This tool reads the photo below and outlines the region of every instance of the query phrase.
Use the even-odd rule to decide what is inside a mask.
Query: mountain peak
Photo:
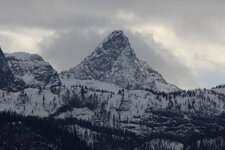
[[[121,30],[116,30],[112,31],[110,35],[119,35],[120,34],[125,36],[123,31]]]
[[[124,37],[124,38],[120,40],[124,40],[129,39],[127,37],[122,30],[115,30],[111,32],[108,36],[109,40],[110,38],[114,38],[118,37],[116,38],[120,37]]]
[[[114,31],[110,34],[101,42],[97,48],[101,48],[105,50],[118,50],[116,51],[121,50],[127,48],[125,47],[130,47],[130,44],[127,36],[124,34],[122,30],[116,30]]]
[[[130,44],[128,37],[126,36],[122,30],[116,30],[112,32],[96,47],[96,48],[94,52],[89,56],[94,57],[92,56],[97,57],[104,55],[110,55],[114,58],[112,59],[115,60],[120,56],[122,55],[125,56],[132,58],[136,58],[136,55]]]
[[[92,80],[96,80],[104,82],[113,83],[123,88],[130,89],[143,89],[147,88],[152,89],[156,91],[174,91],[179,90],[174,86],[167,83],[159,73],[154,70],[144,62],[139,60],[130,44],[128,37],[124,34],[122,30],[115,30],[106,37],[95,49],[92,54],[87,57],[77,66],[67,71],[61,73],[61,80],[67,79]]]

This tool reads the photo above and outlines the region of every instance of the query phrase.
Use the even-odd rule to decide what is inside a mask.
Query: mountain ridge
[[[61,81],[59,78],[57,71],[47,62],[40,56],[36,54],[31,54],[23,52],[18,52],[14,53],[6,54],[6,58],[11,69],[14,75],[24,80],[28,88],[29,87],[36,88],[41,87],[51,88],[54,92],[56,88],[61,86]]]

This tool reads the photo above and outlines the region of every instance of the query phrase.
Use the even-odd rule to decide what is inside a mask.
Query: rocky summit
[[[80,64],[75,67],[61,73],[61,79],[64,80],[69,79],[92,80],[96,80],[109,83],[114,83],[122,88],[135,90],[138,89],[150,89],[155,91],[166,92],[178,91],[179,89],[175,86],[165,81],[161,74],[160,74],[149,66],[147,63],[138,59],[131,45],[127,36],[121,30],[117,30],[109,34],[95,49],[92,54],[86,57]]]

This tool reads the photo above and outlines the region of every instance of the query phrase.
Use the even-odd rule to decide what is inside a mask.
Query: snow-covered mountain
[[[220,137],[219,131],[225,130],[225,86],[221,85],[211,89],[200,89],[185,91],[180,89],[173,85],[166,82],[160,74],[145,63],[137,58],[134,51],[131,47],[128,39],[122,31],[118,30],[113,32],[105,39],[100,43],[92,54],[84,59],[79,65],[67,71],[58,74],[49,63],[45,62],[41,57],[35,54],[20,53],[6,54],[6,57],[0,49],[0,111],[13,111],[26,116],[31,115],[43,117],[68,118],[83,120],[77,124],[71,124],[64,128],[70,130],[76,128],[80,138],[85,140],[90,146],[102,130],[94,130],[93,126],[100,128],[117,129],[125,130],[134,133],[136,137],[147,138],[141,145],[135,145],[136,149],[143,149],[143,147],[149,147],[155,150],[159,144],[165,149],[188,150],[187,139],[196,134],[203,137],[203,143],[210,144],[211,143],[215,144]],[[201,135],[210,133],[216,134],[213,140]],[[118,141],[122,139],[127,141],[126,137],[120,137]],[[189,150],[196,145],[190,144]],[[82,121],[86,121],[87,125],[83,125]],[[200,145],[196,139],[194,144]],[[221,140],[223,145],[224,141],[225,140]]]
[[[0,89],[8,91],[17,91],[23,89],[25,86],[24,82],[15,77],[10,68],[4,54],[1,49],[0,47]]]
[[[62,84],[57,73],[50,64],[43,60],[43,58],[36,54],[30,54],[22,52],[15,52],[17,53],[7,54],[6,53],[6,57],[10,67],[14,75],[18,77],[22,78],[28,87],[36,88],[41,87],[49,88],[53,90],[53,91]]]
[[[112,32],[102,43],[100,43],[92,54],[84,59],[78,66],[60,74],[61,82],[56,71],[46,62],[39,56],[35,54],[20,53],[6,54],[7,58],[2,64],[8,65],[8,70],[12,70],[14,75],[23,79],[27,85],[27,89],[17,92],[8,92],[0,91],[2,97],[0,105],[2,106],[0,110],[12,110],[25,115],[34,114],[32,115],[46,116],[53,115],[56,117],[64,118],[70,116],[93,122],[103,124],[110,127],[115,125],[119,128],[133,129],[131,131],[141,134],[144,129],[147,134],[151,128],[145,127],[151,124],[158,124],[157,119],[162,117],[163,113],[183,114],[183,120],[191,119],[192,115],[199,114],[202,116],[213,116],[222,114],[225,109],[224,101],[225,95],[225,90],[222,86],[211,90],[204,90],[182,91],[165,81],[159,73],[155,71],[145,63],[139,60],[136,56],[134,51],[131,47],[128,39],[121,30]],[[58,87],[58,92],[54,92],[51,87]],[[142,123],[142,129],[140,129],[140,123]],[[168,122],[175,120],[171,119]],[[160,129],[154,128],[158,131]]]
[[[65,80],[73,80],[77,79],[82,80],[96,80],[109,83],[114,83],[122,88],[129,89],[151,89],[155,91],[161,91],[165,92],[178,91],[179,89],[175,86],[166,82],[161,75],[156,71],[152,69],[149,65],[142,61],[137,58],[135,53],[129,42],[128,38],[124,34],[121,30],[114,31],[98,45],[92,53],[92,54],[87,57],[77,66],[67,71],[63,71],[60,76],[63,82],[68,82]]]

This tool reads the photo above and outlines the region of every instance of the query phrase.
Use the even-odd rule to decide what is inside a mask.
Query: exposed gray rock
[[[21,80],[19,80],[19,79],[15,77],[10,68],[7,61],[5,56],[0,47],[0,89],[8,91],[17,91],[23,89],[25,87],[25,83]]]

